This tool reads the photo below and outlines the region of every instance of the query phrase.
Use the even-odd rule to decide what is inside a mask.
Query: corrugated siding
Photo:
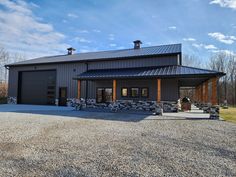
[[[9,76],[9,96],[17,97],[18,81],[18,72],[20,71],[47,70],[56,69],[57,73],[57,83],[56,96],[58,99],[59,91],[59,87],[68,87],[68,98],[73,98],[77,97],[77,81],[73,80],[72,78],[86,71],[86,67],[85,63],[69,63],[67,64],[52,64],[44,65],[26,66],[10,67]],[[173,64],[173,65],[177,63],[177,57],[170,56],[170,57],[147,58],[139,59],[122,60],[116,61],[111,61],[95,62],[89,63],[89,69],[97,69],[118,68],[137,67],[152,66],[169,65]],[[96,92],[94,92],[96,85],[94,81],[88,81],[88,98],[96,98]],[[86,89],[85,85],[85,81],[82,81],[81,96],[85,98]]]
[[[130,80],[125,79],[127,80],[117,80],[117,99],[123,99],[132,100],[130,99],[137,100],[145,100],[156,101],[157,93],[157,80],[155,79],[147,79],[137,80],[139,79],[133,80],[134,79]],[[178,79],[162,79],[161,82],[161,100],[164,101],[177,101],[178,99],[178,89],[179,91],[178,84]],[[149,94],[148,98],[140,98],[142,97],[137,98],[133,98],[129,97],[125,98],[121,97],[121,88],[123,87],[129,87],[127,88],[136,87],[140,88],[144,87],[148,87],[149,89]],[[95,99],[96,97],[96,88],[101,87],[107,87],[112,88],[112,80],[98,81],[100,80],[96,81],[93,81],[93,87],[90,87],[90,92],[88,98],[92,98]]]
[[[164,101],[177,101],[178,99],[179,88],[178,87],[178,79],[162,79],[161,82],[161,100]]]
[[[121,68],[140,67],[158,66],[173,65],[177,65],[178,63],[178,61],[177,56],[166,56],[168,57],[163,57],[147,58],[135,59],[117,60],[110,61],[96,62],[90,62],[89,65],[89,69],[108,69]]]
[[[75,98],[77,95],[77,81],[73,80],[72,78],[81,73],[86,71],[86,65],[82,63],[73,63],[69,64],[65,64],[49,65],[37,65],[35,70],[35,66],[29,66],[15,67],[11,67],[9,73],[9,96],[16,97],[17,97],[18,81],[18,73],[21,71],[30,71],[47,70],[56,69],[57,73],[57,82],[56,97],[58,97],[59,87],[67,87],[68,89],[68,98]]]

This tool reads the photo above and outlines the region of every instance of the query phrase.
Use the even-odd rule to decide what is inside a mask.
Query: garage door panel
[[[56,75],[56,71],[34,71],[30,72],[22,72],[21,75],[21,80],[20,99],[20,103],[23,104],[36,104],[41,105],[54,104],[55,98],[55,93]],[[53,88],[55,89],[50,89]]]

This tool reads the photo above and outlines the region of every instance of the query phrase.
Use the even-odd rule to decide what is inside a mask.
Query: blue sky
[[[236,0],[141,0],[66,0],[62,1],[48,0],[32,0],[28,1],[16,0],[0,0],[0,45],[12,52],[20,53],[24,55],[28,58],[37,57],[48,55],[65,54],[67,47],[71,46],[77,49],[77,52],[83,52],[120,49],[129,48],[133,47],[132,40],[140,39],[143,43],[143,47],[148,46],[175,43],[182,43],[183,47],[183,53],[198,56],[204,63],[212,54],[222,51],[236,54]]]

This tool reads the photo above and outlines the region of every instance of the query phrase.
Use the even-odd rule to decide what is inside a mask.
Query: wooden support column
[[[196,101],[199,102],[199,87],[198,85],[195,89],[196,95]]]
[[[200,101],[202,104],[204,100],[203,93],[203,84],[201,84],[200,87]]]
[[[157,101],[158,103],[161,102],[161,79],[157,79]]]
[[[217,105],[217,77],[211,79],[212,83],[212,88],[211,103],[213,105]]]
[[[208,103],[208,82],[207,80],[204,84],[204,102],[207,103]]]
[[[113,80],[113,94],[112,101],[115,102],[116,100],[116,90],[117,84],[116,80]]]
[[[82,81],[78,80],[77,85],[78,86],[77,89],[77,98],[80,99],[81,97],[81,82]]]

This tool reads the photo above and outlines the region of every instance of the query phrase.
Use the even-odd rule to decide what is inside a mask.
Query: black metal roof
[[[75,78],[73,79],[90,80],[97,79],[118,78],[134,78],[161,77],[189,77],[212,76],[210,77],[217,76],[221,76],[225,75],[224,73],[216,71],[210,70],[191,67],[178,65],[173,65],[171,66],[154,67],[136,68],[115,69],[108,69],[92,70],[82,73]]]
[[[102,60],[109,60],[116,59],[140,57],[151,56],[161,55],[165,55],[181,53],[181,44],[172,44],[168,45],[164,45],[148,47],[144,47],[139,49],[132,49],[116,50],[104,51],[96,52],[82,53],[70,55],[66,55],[54,56],[44,57],[28,60],[15,63],[7,65],[6,66],[30,65],[35,64],[43,64],[73,62],[87,61]]]

